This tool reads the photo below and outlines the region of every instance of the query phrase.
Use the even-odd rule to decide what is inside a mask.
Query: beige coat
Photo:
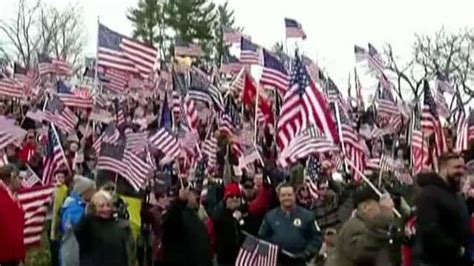
[[[356,266],[360,265],[367,266],[391,266],[388,249],[389,241],[388,231],[381,228],[386,228],[390,220],[390,219],[381,215],[375,219],[372,223],[365,221],[356,212],[356,215],[350,218],[342,227],[338,235],[335,252],[329,256],[327,261],[326,266]]]

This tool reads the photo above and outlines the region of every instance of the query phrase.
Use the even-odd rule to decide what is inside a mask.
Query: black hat
[[[353,205],[355,209],[360,203],[370,200],[374,200],[377,201],[379,200],[379,196],[374,192],[374,190],[367,186],[364,186],[364,187],[357,189],[353,194]]]

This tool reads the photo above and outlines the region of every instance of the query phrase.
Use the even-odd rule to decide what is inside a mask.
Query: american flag
[[[16,81],[13,79],[5,77],[0,77],[0,95],[9,97],[18,98],[22,98],[24,95],[24,91],[21,84]]]
[[[45,154],[43,160],[43,166],[42,183],[45,185],[50,185],[55,182],[54,175],[57,170],[62,168],[67,165],[67,164],[61,150],[60,144],[60,140],[58,140],[56,135],[53,129],[50,125],[48,132],[48,140],[47,144],[45,148]]]
[[[200,57],[204,55],[204,53],[201,48],[200,45],[193,43],[187,43],[182,40],[178,38],[176,38],[175,43],[175,51],[174,49],[175,56],[185,56],[196,57]]]
[[[233,81],[232,81],[228,90],[231,93],[235,95],[242,95],[246,80],[247,72],[246,68],[241,68],[240,72],[233,78]]]
[[[344,113],[340,111],[340,120],[341,132],[344,144],[346,158],[361,172],[363,173],[366,166],[366,154],[364,148],[362,144],[363,140],[361,140],[357,131],[353,126],[352,122],[348,116]],[[359,181],[361,177],[354,168],[351,172],[354,180]]]
[[[125,130],[126,144],[126,149],[136,154],[140,154],[145,151],[147,144],[149,132],[148,131],[138,132],[134,132],[129,128]]]
[[[40,82],[38,72],[33,70],[29,71],[25,68],[21,67],[18,63],[14,63],[14,78],[19,84],[23,85],[24,92],[28,95],[32,93],[33,88],[38,86]]]
[[[69,63],[68,64],[65,60],[59,59],[52,59],[52,64],[55,69],[55,73],[59,75],[61,75],[68,76],[72,74],[72,68]]]
[[[462,100],[459,94],[455,94],[457,105],[457,109],[455,114],[456,136],[456,141],[454,146],[454,150],[458,152],[464,151],[468,149],[468,139],[469,141],[468,135],[469,137],[468,130],[468,122],[462,101]]]
[[[224,43],[228,44],[239,43],[242,36],[242,33],[236,30],[232,29],[228,27],[224,27],[223,30],[223,39]]]
[[[93,144],[93,150],[98,154],[100,153],[100,149],[102,145],[103,141],[105,143],[113,143],[117,142],[120,137],[120,133],[118,129],[116,127],[114,123],[109,123],[111,124],[108,124],[104,131],[96,140]]]
[[[178,91],[172,91],[171,109],[173,114],[173,116],[175,119],[175,121],[179,120],[179,119],[181,112],[181,97]]]
[[[427,81],[425,79],[424,84],[424,98],[421,121],[422,129],[427,137],[433,133],[434,133],[435,139],[435,147],[436,155],[439,156],[444,152],[448,150],[443,128],[439,119],[437,108],[435,101],[432,95]]]
[[[161,151],[165,156],[171,160],[173,160],[179,156],[180,150],[180,146],[178,141],[176,137],[171,134],[167,129],[161,128],[156,132],[149,137],[148,141],[151,147]]]
[[[365,110],[364,106],[364,102],[362,94],[362,85],[358,76],[356,67],[355,69],[354,67],[354,75],[356,92],[357,104],[358,108]]]
[[[328,139],[337,143],[338,139],[336,125],[332,117],[327,103],[324,96],[318,89],[313,81],[309,79],[307,73],[298,56],[296,58],[290,80],[290,88],[285,94],[280,112],[280,117],[277,126],[277,143],[279,150],[283,150],[290,142],[301,130],[314,124]]]
[[[212,84],[211,84],[209,88],[209,94],[212,100],[215,105],[216,110],[221,111],[224,109],[224,100],[222,96],[221,92],[218,88],[218,87]]]
[[[216,167],[217,165],[217,157],[218,145],[217,138],[213,136],[212,137],[204,141],[202,145],[202,153],[207,156],[207,166],[212,169]]]
[[[243,150],[243,152],[239,158],[239,168],[241,168],[242,169],[247,167],[247,165],[252,163],[260,158],[260,154],[258,149],[256,148],[254,144],[250,144],[252,145],[247,145]]]
[[[102,68],[103,70],[103,76],[108,81],[104,84],[106,89],[107,89],[113,93],[119,94],[123,94],[126,90],[128,86],[128,84],[131,79],[133,75],[131,72],[127,72],[125,71],[112,68]]]
[[[278,89],[280,93],[284,94],[288,88],[289,82],[289,78],[288,73],[284,66],[282,62],[280,62],[278,58],[265,49],[261,49],[263,50],[263,69],[262,74],[260,79],[260,83],[264,85],[268,85],[273,86]]]
[[[451,113],[451,111],[446,101],[442,87],[436,86],[435,100],[438,112],[439,115],[445,117],[449,117]]]
[[[339,151],[339,149],[334,143],[323,136],[318,130],[315,126],[311,126],[303,131],[291,141],[289,145],[284,149],[280,153],[278,163],[284,167],[297,162],[300,159],[305,158],[311,155],[321,153],[329,152],[333,151],[334,152]]]
[[[74,131],[74,129],[78,121],[77,117],[72,110],[71,110],[62,102],[60,98],[56,96],[52,96],[47,103],[45,111],[45,120],[52,123],[62,130],[66,132],[70,132]]]
[[[474,140],[474,110],[471,110],[468,117],[468,143],[472,143],[470,142]]]
[[[337,86],[332,80],[329,76],[325,82],[325,86],[327,98],[329,102],[337,102],[342,109],[345,113],[349,113],[349,110],[351,110],[351,107],[349,102],[344,100],[344,99],[340,91]]]
[[[246,237],[238,253],[238,254],[235,265],[238,266],[244,266],[255,265],[255,260],[257,256],[258,252],[259,240],[254,237],[250,236],[246,236]]]
[[[93,107],[93,102],[91,97],[83,97],[88,95],[80,95],[76,92],[72,92],[70,87],[64,83],[65,82],[61,80],[57,82],[57,86],[58,96],[65,106],[72,107],[90,109]]]
[[[45,222],[49,204],[51,201],[54,190],[54,186],[47,185],[45,186],[38,186],[22,189],[18,191],[17,197],[25,213],[24,242],[25,246],[30,246],[40,244]]]
[[[318,191],[317,182],[322,172],[321,169],[321,162],[313,156],[310,156],[307,163],[306,174],[307,178],[306,179],[306,186],[312,197],[315,199],[319,198]]]
[[[445,92],[452,94],[456,93],[455,92],[455,91],[449,80],[448,76],[438,72],[436,82],[435,88],[436,87],[438,91]]]
[[[243,37],[241,39],[241,48],[240,61],[242,64],[251,65],[259,65],[261,61],[260,58],[260,48],[255,44],[254,44],[249,40]]]
[[[276,266],[277,264],[278,252],[278,246],[267,242],[260,241],[258,245],[257,253],[254,266]]]
[[[369,64],[373,69],[379,73],[383,74],[384,69],[386,65],[386,64],[381,55],[373,45],[369,43],[368,46],[368,60]]]
[[[224,55],[222,60],[222,64],[220,70],[221,72],[226,73],[236,73],[242,70],[243,65],[239,60],[239,59],[231,55]],[[239,40],[240,42],[240,37]]]
[[[144,161],[130,150],[126,149],[126,138],[122,138],[113,144],[103,142],[101,148],[100,154],[97,160],[97,169],[110,171],[123,176],[132,187],[137,191],[144,186],[146,180],[151,172],[153,167]]]
[[[111,68],[122,71],[140,74],[142,78],[147,78],[152,71],[158,54],[156,49],[150,46],[124,36],[118,33],[113,31],[101,24],[99,24],[98,35],[98,65]]]
[[[53,64],[53,62],[51,58],[48,55],[44,54],[39,54],[38,57],[38,66],[39,74],[42,75],[54,73],[56,73],[56,68]]]
[[[27,163],[26,165],[27,168],[25,172],[24,170],[25,175],[23,177],[22,175],[21,186],[24,188],[30,188],[34,186],[42,183],[42,181],[38,176],[31,168]]]
[[[379,115],[383,117],[389,117],[400,114],[399,113],[399,111],[392,94],[391,91],[380,82],[379,84],[378,93],[376,97],[375,101],[377,104],[377,115]]]
[[[359,62],[367,59],[368,55],[368,53],[366,49],[362,47],[355,45],[354,46],[354,52],[356,60],[356,62]]]
[[[228,97],[228,101],[227,101],[225,110],[222,114],[220,120],[219,126],[219,130],[225,133],[229,136],[234,136],[239,126],[241,121],[239,113],[234,102],[229,98]]]
[[[193,131],[197,130],[197,128],[199,121],[199,117],[198,117],[194,101],[189,97],[189,92],[188,94],[184,100],[184,105],[183,107],[184,111],[183,115],[185,115],[184,119],[186,119],[185,121],[189,130]]]
[[[197,102],[201,102],[206,104],[209,106],[211,106],[212,102],[212,100],[208,92],[205,90],[201,88],[195,88],[191,87],[190,89],[189,87],[188,95],[189,99],[190,99]]]
[[[421,125],[420,116],[415,116],[411,140],[412,149],[413,171],[413,175],[416,175],[422,171],[424,167],[428,166],[429,154],[429,147],[424,134],[422,130]]]
[[[307,36],[302,28],[301,24],[296,21],[296,20],[288,18],[285,18],[285,24],[286,34],[286,38],[299,38],[306,39]]]

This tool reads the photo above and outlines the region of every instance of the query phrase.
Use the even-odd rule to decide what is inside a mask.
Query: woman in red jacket
[[[16,176],[12,175],[12,168],[8,166],[4,167],[0,168],[0,245],[0,265],[17,265],[25,258],[24,231],[24,224],[25,226],[24,213],[22,207],[12,193],[19,188],[20,183]]]

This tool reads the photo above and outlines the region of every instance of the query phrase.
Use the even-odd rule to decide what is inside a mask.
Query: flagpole
[[[54,134],[57,139],[58,144],[63,158],[65,161],[65,163],[71,173],[72,173],[72,168],[70,166],[66,156],[63,148],[61,142],[61,138],[60,140],[59,135],[56,128],[54,124],[50,122],[50,126],[52,127],[53,131]]]
[[[257,86],[256,89],[256,97],[255,104],[254,125],[254,143],[258,142],[257,141],[257,128],[258,130],[257,123],[258,122],[257,119],[258,108],[259,94],[259,86]]]
[[[94,93],[96,96],[97,92],[97,91],[101,92],[101,90],[98,90],[99,83],[98,76],[98,67],[99,41],[99,34],[100,20],[100,16],[98,16],[97,19],[97,33],[96,52],[95,66],[94,73]],[[93,130],[92,137],[93,141],[95,141],[94,134],[95,136],[96,130],[96,121],[93,121],[92,124]]]
[[[338,130],[341,146],[344,158],[345,156],[346,158],[346,154],[344,141],[341,128],[341,124],[340,117],[339,108],[337,103],[332,103],[335,105],[336,119]],[[347,160],[344,160],[344,165],[345,171],[347,174],[348,170],[348,167],[346,161]]]
[[[363,180],[379,197],[383,197],[383,195],[368,178],[358,169],[353,165],[351,161],[346,158],[345,157],[345,162],[358,174],[360,175]],[[392,210],[397,217],[401,217],[401,215],[395,207],[393,207]]]

